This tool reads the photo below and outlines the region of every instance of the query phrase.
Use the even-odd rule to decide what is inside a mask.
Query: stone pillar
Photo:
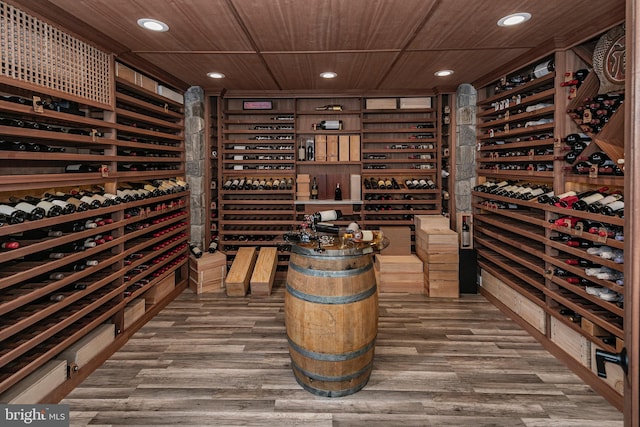
[[[463,84],[458,87],[456,94],[456,136],[455,179],[455,188],[454,192],[457,212],[471,213],[472,209],[472,202],[471,191],[476,182],[476,166],[475,162],[476,140],[476,114],[477,92],[475,88],[469,84]]]
[[[184,120],[185,124],[186,181],[189,185],[190,193],[190,241],[204,249],[205,225],[206,184],[204,175],[206,159],[205,118],[205,96],[202,88],[194,86],[189,88],[185,94],[185,116]]]

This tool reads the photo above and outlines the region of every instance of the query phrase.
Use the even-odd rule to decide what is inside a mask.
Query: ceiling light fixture
[[[337,73],[328,71],[327,72],[323,72],[319,75],[323,78],[327,79],[331,79],[337,77]]]
[[[207,76],[211,78],[217,79],[221,79],[226,77],[225,74],[218,72],[210,72],[206,74],[208,75]]]
[[[147,18],[142,18],[137,20],[137,24],[142,27],[148,30],[159,32],[165,32],[169,30],[169,26],[163,22],[155,19]]]
[[[523,12],[512,14],[502,17],[497,23],[498,26],[505,27],[517,25],[525,22],[531,19],[532,15],[529,13]]]
[[[452,75],[454,72],[455,71],[448,69],[444,69],[446,70],[441,70],[434,73],[436,77],[437,76],[440,77],[444,77]]]

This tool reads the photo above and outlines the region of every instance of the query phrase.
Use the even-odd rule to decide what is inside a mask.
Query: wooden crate
[[[483,269],[481,273],[481,287],[487,291],[509,308],[513,310],[519,304],[519,293],[517,292],[487,271]]]
[[[560,320],[554,317],[550,317],[550,339],[572,357],[590,369],[591,365],[591,350],[590,346],[591,342],[585,337],[565,324]]]
[[[241,247],[237,252],[230,270],[225,280],[225,284],[227,296],[244,296],[248,293],[250,279],[257,257],[257,252],[255,247]]]
[[[38,403],[51,392],[64,383],[67,379],[67,360],[58,360],[49,361],[5,392],[0,395],[0,402],[8,404],[34,404]]]
[[[419,230],[416,230],[416,240],[421,240],[421,244],[425,250],[446,251],[453,251],[457,252],[458,248],[458,237],[457,233],[451,230],[432,230],[427,232],[423,229]]]
[[[327,149],[326,147],[327,156],[326,160],[330,162],[334,162],[338,161],[338,135],[327,135],[326,139]]]
[[[261,247],[251,276],[250,283],[251,294],[254,296],[269,296],[274,282],[278,258],[276,247]]]
[[[226,254],[222,252],[203,254],[201,258],[190,257],[189,264],[189,288],[197,294],[222,291],[224,287],[224,280],[227,271],[226,258]]]
[[[438,298],[459,298],[459,283],[458,279],[454,280],[437,280],[425,277],[425,292],[429,297]]]
[[[581,320],[581,326],[582,330],[595,337],[602,336],[606,336],[610,335],[610,332],[598,325],[587,319],[583,317]]]
[[[135,83],[139,86],[143,87],[143,88],[155,93],[157,93],[158,89],[158,82],[155,80],[144,75],[140,73],[136,73],[136,79]]]
[[[617,392],[622,395],[624,394],[624,372],[620,366],[612,363],[605,362],[607,378],[598,377],[603,381],[613,388]],[[603,350],[591,342],[591,369],[597,376],[596,351],[597,349]]]
[[[136,83],[136,72],[132,69],[120,63],[116,62],[115,65],[115,72],[116,76],[122,79],[132,83]]]
[[[416,255],[388,255],[376,254],[375,259],[374,266],[378,283],[378,288],[380,292],[397,292],[420,293],[424,293],[424,277],[422,271],[422,262]]]
[[[350,159],[350,135],[339,135],[338,150],[338,160],[341,162],[348,162]]]
[[[365,100],[365,109],[397,109],[397,98],[369,98]]]
[[[127,305],[124,309],[124,329],[127,329],[137,320],[145,313],[145,302],[144,298],[137,298],[127,304]]]
[[[411,231],[410,227],[402,226],[381,226],[380,230],[389,240],[389,245],[381,252],[385,255],[411,255]]]
[[[163,299],[170,294],[175,287],[175,273],[172,273],[166,277],[145,292],[143,296],[145,300],[147,306],[149,306],[157,303]]]
[[[536,304],[525,296],[518,293],[517,298],[516,312],[521,318],[530,324],[543,334],[546,334],[546,320],[547,318],[546,313],[542,307]]]
[[[432,108],[431,97],[415,97],[411,98],[400,98],[400,109],[428,109]]]
[[[431,229],[444,230],[450,230],[449,219],[441,215],[414,215],[414,222],[416,230],[427,230]]]
[[[356,161],[354,162],[360,161],[361,146],[360,139],[360,135],[350,135],[349,138],[350,153],[349,156],[350,161]]]
[[[315,135],[314,139],[315,151],[315,161],[327,161],[327,135]]]
[[[63,351],[59,356],[61,359],[65,359],[70,367],[74,370],[78,368],[81,368],[108,347],[115,339],[115,324],[102,324],[97,327],[78,341]]]
[[[174,101],[180,104],[184,104],[184,97],[182,93],[179,93],[162,85],[158,85],[157,92],[159,95],[165,97]]]

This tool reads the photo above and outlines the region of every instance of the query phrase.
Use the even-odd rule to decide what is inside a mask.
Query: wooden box
[[[546,313],[543,308],[527,298],[526,296],[518,293],[516,311],[519,316],[534,327],[543,334],[546,334],[546,320],[547,318]]]
[[[350,200],[362,200],[361,189],[362,191],[361,182],[361,175],[357,174],[350,174]]]
[[[137,320],[144,315],[145,311],[145,302],[144,298],[137,298],[127,304],[127,305],[124,309],[124,329],[127,329]]]
[[[518,305],[519,301],[519,293],[517,292],[490,273],[483,269],[481,273],[481,287],[484,289],[509,308],[512,309]]]
[[[149,306],[157,303],[163,299],[172,292],[175,288],[175,273],[172,273],[166,277],[145,292],[143,296],[145,300],[147,306]]]
[[[361,144],[360,143],[360,135],[350,135],[349,138],[349,151],[350,149],[349,158],[351,162],[356,161],[354,162],[360,161]]]
[[[365,100],[365,109],[397,109],[397,98],[369,98]]]
[[[617,392],[622,395],[624,394],[624,373],[621,366],[606,362],[605,363],[607,378],[598,377],[603,381],[613,388]],[[596,350],[601,349],[591,342],[591,369],[597,376]]]
[[[389,245],[381,252],[385,255],[411,255],[411,231],[410,227],[402,226],[381,226],[380,230],[389,240]]]
[[[590,346],[591,342],[585,337],[565,324],[560,320],[554,317],[550,317],[550,339],[572,357],[590,369],[591,365],[591,350]]]
[[[606,336],[610,335],[610,332],[598,325],[587,319],[583,317],[581,320],[581,328],[586,332],[592,336],[596,337],[601,336]]]
[[[314,139],[315,141],[315,161],[327,161],[327,135],[316,135]]]
[[[67,360],[51,360],[46,363],[15,385],[5,392],[0,394],[0,402],[7,404],[37,404],[50,393],[65,382],[67,379]]]
[[[338,138],[338,160],[341,162],[348,162],[350,159],[350,135],[339,135]]]
[[[227,296],[238,296],[243,297],[246,295],[249,288],[249,284],[257,256],[257,252],[255,247],[241,247],[237,252],[230,270],[225,280],[225,283]]]
[[[115,339],[115,324],[102,324],[97,327],[78,341],[63,351],[58,357],[66,360],[69,366],[73,368],[81,368],[108,347]]]
[[[165,97],[174,101],[180,104],[184,104],[184,98],[183,94],[177,92],[162,85],[158,85],[157,92],[159,95]]]
[[[115,65],[115,73],[117,77],[132,83],[137,84],[136,79],[136,72],[132,69],[120,63],[116,62]]]
[[[414,215],[414,222],[416,230],[422,229],[427,230],[431,229],[446,230],[450,230],[449,219],[441,215]]]
[[[425,277],[425,292],[429,297],[436,298],[459,298],[459,283],[458,279],[454,280],[437,280],[430,278]]]
[[[424,277],[422,273],[423,264],[415,255],[388,255],[376,254],[374,265],[378,284],[378,288],[380,292],[397,292],[420,293],[424,293]]]
[[[158,89],[158,82],[140,73],[136,73],[136,84],[152,92],[157,93]]]
[[[261,247],[259,251],[257,259],[250,281],[251,294],[254,296],[269,296],[274,282],[278,259],[277,248],[275,247]]]
[[[431,97],[415,97],[411,98],[400,98],[400,109],[428,109],[432,108]]]
[[[222,252],[204,253],[201,258],[190,257],[189,264],[189,288],[197,294],[221,291],[224,286],[224,279],[226,275],[227,268],[226,259],[226,254]]]
[[[327,145],[327,158],[326,160],[330,162],[334,162],[338,161],[338,135],[326,135]]]

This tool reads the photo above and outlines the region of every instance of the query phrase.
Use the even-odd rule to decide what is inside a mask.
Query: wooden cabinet
[[[17,387],[30,374],[54,359],[65,359],[65,350],[86,337],[103,323],[115,324],[112,341],[80,367],[69,359],[69,377],[55,389],[47,390],[44,402],[57,401],[84,378],[185,287],[187,281],[188,189],[180,177],[184,172],[183,116],[181,104],[123,79],[115,78],[115,105],[84,104],[80,101],[43,95],[35,85],[29,89],[3,86],[0,102],[3,118],[0,128],[4,141],[12,141],[12,148],[3,144],[0,150],[0,204],[13,205],[20,199],[45,207],[50,216],[0,225],[0,314],[4,320],[0,329],[0,394]],[[75,196],[88,204],[72,213],[55,215],[45,202],[56,199],[67,200]],[[147,302],[145,309],[132,319],[127,307],[155,290],[162,283],[165,294]]]
[[[267,110],[246,110],[242,108],[246,98],[226,93],[222,101],[219,161],[218,166],[221,174],[218,204],[221,247],[232,259],[237,249],[243,246],[276,246],[281,249],[279,263],[282,268],[288,264],[288,249],[283,239],[284,232],[295,229],[306,214],[325,209],[339,209],[344,213],[338,225],[356,221],[363,227],[375,229],[385,225],[400,225],[413,226],[413,214],[441,214],[441,134],[435,97],[387,97],[382,104],[376,104],[377,99],[360,96],[337,96],[294,94],[287,98],[273,97],[268,99],[272,108]],[[307,179],[318,183],[318,200],[309,200],[309,194],[299,193],[298,177],[303,188]],[[343,200],[335,201],[335,188],[340,185]],[[278,188],[268,184],[279,180]]]
[[[575,372],[618,407],[622,407],[621,389],[598,378],[592,369],[591,348],[601,348],[614,352],[620,350],[623,338],[624,312],[622,298],[624,291],[623,217],[603,214],[595,209],[575,209],[571,199],[545,201],[572,190],[581,198],[596,190],[624,194],[622,172],[614,173],[613,168],[603,169],[593,162],[585,169],[575,165],[589,161],[590,154],[602,151],[616,161],[622,157],[621,136],[624,128],[618,112],[598,133],[587,132],[581,117],[574,114],[578,105],[597,94],[597,85],[590,74],[576,93],[564,84],[561,76],[586,67],[584,56],[567,51],[555,53],[555,63],[568,67],[497,92],[494,86],[479,90],[477,137],[477,172],[480,184],[474,189],[474,246],[478,252],[478,263],[481,270],[483,293],[512,315],[548,348],[568,364]],[[529,75],[533,65],[506,76],[497,87]],[[572,157],[567,155],[577,137],[586,143],[586,148]],[[524,189],[533,189],[544,197],[533,197]],[[584,46],[575,50],[581,53],[588,47]],[[502,191],[495,190],[506,182]]]

